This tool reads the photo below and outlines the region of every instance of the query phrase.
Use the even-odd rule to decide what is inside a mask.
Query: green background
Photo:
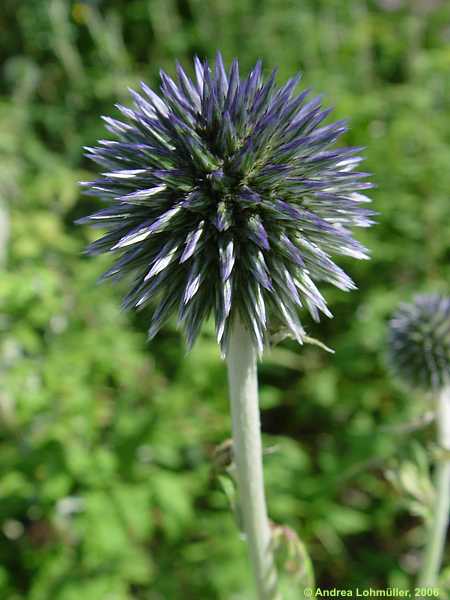
[[[305,85],[325,94],[325,103],[335,106],[335,118],[352,117],[346,144],[367,146],[365,167],[375,175],[374,207],[379,213],[377,226],[358,235],[372,250],[371,262],[340,261],[360,286],[350,294],[322,286],[335,318],[314,326],[305,314],[307,332],[335,349],[335,355],[287,341],[265,356],[260,371],[267,492],[272,520],[295,529],[309,549],[321,587],[411,586],[419,563],[430,496],[427,465],[432,429],[407,432],[400,427],[429,409],[429,399],[407,394],[393,382],[384,364],[386,321],[399,302],[424,289],[448,293],[449,266],[450,110],[450,4],[433,0],[306,0],[149,0],[73,2],[61,0],[3,0],[0,10],[0,262],[0,599],[5,600],[153,600],[190,599],[246,600],[253,597],[244,550],[224,494],[211,466],[214,448],[229,436],[226,373],[209,326],[189,355],[172,323],[152,343],[146,344],[147,315],[123,314],[119,307],[124,288],[95,284],[109,258],[87,259],[81,252],[94,233],[73,225],[73,220],[96,209],[97,201],[81,196],[77,182],[94,177],[93,167],[83,156],[82,147],[106,136],[99,115],[114,113],[114,102],[128,103],[127,86],[136,87],[141,78],[155,87],[160,66],[172,74],[176,57],[190,70],[193,53],[212,58],[219,48],[228,62],[237,55],[244,72],[261,56],[267,72],[278,65],[280,83],[301,69]]]

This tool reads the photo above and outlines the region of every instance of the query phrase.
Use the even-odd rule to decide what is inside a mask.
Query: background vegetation
[[[360,288],[352,294],[326,289],[335,318],[314,327],[305,315],[308,331],[336,350],[334,357],[315,347],[283,343],[266,356],[261,369],[262,420],[268,452],[265,462],[271,518],[296,530],[309,547],[321,586],[346,588],[412,584],[423,541],[422,519],[430,495],[424,446],[432,436],[429,429],[406,433],[400,426],[428,410],[427,400],[408,396],[391,381],[384,364],[385,323],[398,301],[421,289],[448,292],[449,267],[450,110],[450,4],[436,0],[129,0],[125,1],[3,0],[0,15],[2,74],[0,89],[0,406],[0,594],[1,600],[152,600],[191,599],[243,600],[251,597],[244,546],[237,533],[225,496],[211,470],[213,449],[230,435],[225,370],[211,331],[207,329],[192,353],[186,355],[176,326],[168,326],[152,344],[146,344],[146,315],[123,314],[118,307],[123,289],[95,284],[107,261],[86,259],[81,253],[92,233],[73,226],[73,220],[94,210],[96,201],[81,196],[76,182],[92,177],[92,167],[83,157],[81,147],[107,135],[98,116],[112,113],[114,102],[128,102],[127,89],[143,79],[155,86],[160,66],[173,73],[176,57],[188,68],[193,54],[211,57],[220,48],[228,61],[236,55],[246,70],[261,56],[267,70],[278,64],[280,81],[302,69],[305,84],[325,93],[338,118],[351,115],[352,128],[345,143],[367,146],[367,169],[374,172],[378,188],[373,194],[380,225],[361,236],[373,251],[373,261],[346,265]]]

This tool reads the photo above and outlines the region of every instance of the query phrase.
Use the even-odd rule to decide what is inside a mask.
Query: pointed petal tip
[[[84,225],[89,223],[91,217],[90,216],[85,216],[77,219],[73,221],[74,224],[78,226],[79,225]]]
[[[159,331],[151,328],[150,327],[147,333],[147,342],[151,342],[154,339],[158,332]]]

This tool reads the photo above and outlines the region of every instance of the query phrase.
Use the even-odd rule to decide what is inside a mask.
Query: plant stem
[[[437,427],[437,438],[439,446],[447,453],[440,458],[436,467],[435,480],[435,503],[433,509],[433,514],[424,555],[423,564],[419,579],[419,587],[432,587],[436,585],[444,551],[450,508],[450,453],[450,417],[450,387],[446,386],[439,394],[436,419]]]
[[[274,600],[278,598],[276,590],[277,581],[271,541],[272,537],[268,518],[264,491],[261,436],[257,376],[257,353],[250,334],[240,320],[236,318],[232,326],[227,357],[231,407],[233,442],[233,454],[236,470],[239,507],[242,513],[243,523],[249,550],[250,558],[257,588],[259,600]]]

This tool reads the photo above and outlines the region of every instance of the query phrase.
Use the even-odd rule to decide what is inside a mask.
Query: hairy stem
[[[242,513],[243,523],[248,544],[251,563],[257,587],[259,600],[274,600],[278,598],[276,590],[276,577],[271,540],[271,532],[268,518],[264,491],[261,436],[257,378],[257,353],[249,333],[240,320],[236,319],[232,327],[227,357],[231,407],[234,461],[236,465],[236,473],[239,507]]]
[[[437,463],[435,477],[435,491],[436,495],[432,519],[429,530],[423,561],[422,570],[419,577],[419,586],[424,587],[432,587],[436,585],[443,555],[449,518],[450,502],[450,387],[446,387],[441,392],[438,398],[437,419],[437,436],[438,444],[446,453]]]

